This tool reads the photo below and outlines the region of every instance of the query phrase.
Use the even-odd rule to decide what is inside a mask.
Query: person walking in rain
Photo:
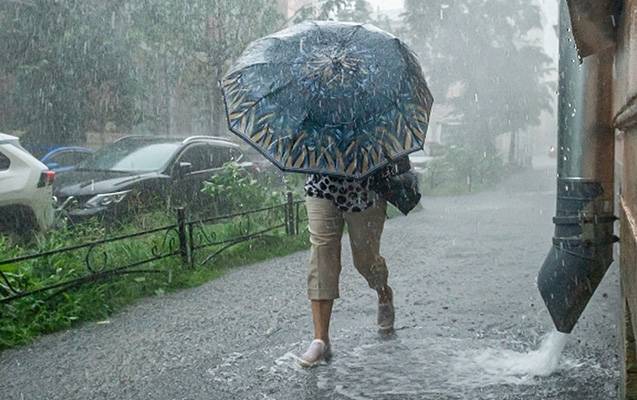
[[[394,323],[393,293],[388,283],[388,268],[379,251],[388,201],[406,215],[418,203],[417,178],[409,172],[408,154],[423,149],[433,99],[416,56],[405,44],[392,35],[368,24],[327,21],[306,21],[252,42],[233,64],[221,82],[229,129],[252,146],[283,171],[309,175],[305,188],[311,246],[308,286],[315,338],[299,359],[300,365],[310,367],[330,358],[329,326],[334,300],[339,297],[339,278],[341,270],[341,243],[344,227],[348,229],[354,264],[369,286],[378,293],[377,324],[382,333],[392,332]]]
[[[387,202],[370,188],[370,180],[356,181],[351,178],[340,178],[314,174],[308,178],[305,188],[311,247],[310,263],[308,277],[308,296],[311,302],[312,317],[314,326],[314,338],[306,352],[299,357],[300,366],[309,367],[329,358],[331,354],[330,348],[329,327],[334,300],[339,298],[339,277],[341,270],[341,241],[345,223],[347,225],[354,266],[366,280],[369,286],[377,292],[378,296],[377,324],[380,332],[389,333],[393,330],[394,318],[393,293],[388,283],[388,270],[385,260],[380,254],[380,242],[386,217]]]

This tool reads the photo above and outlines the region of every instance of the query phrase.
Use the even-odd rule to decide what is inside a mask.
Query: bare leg
[[[329,327],[333,303],[333,300],[312,300],[311,305],[314,327],[314,338],[322,340],[326,343],[329,343]]]
[[[327,361],[331,358],[331,353],[329,341],[329,326],[331,315],[333,300],[312,300],[311,305],[314,328],[314,332],[315,338],[310,345],[305,353],[300,356],[298,360],[299,364],[303,367],[312,367],[323,361]]]
[[[385,286],[378,290],[377,291],[380,303],[389,303],[393,301],[393,294],[390,287],[386,284]]]

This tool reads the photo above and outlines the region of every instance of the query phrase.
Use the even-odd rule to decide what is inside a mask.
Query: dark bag
[[[406,215],[417,206],[421,198],[421,195],[418,188],[418,178],[411,170],[410,159],[406,156],[390,164],[378,173],[373,176],[370,184],[370,188],[380,195],[380,196],[393,205],[405,215]]]

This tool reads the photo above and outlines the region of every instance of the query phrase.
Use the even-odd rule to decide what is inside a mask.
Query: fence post
[[[193,237],[193,225],[194,224],[190,223],[188,225],[187,223],[188,239],[188,256],[190,265],[191,266],[189,267],[194,269],[195,265],[195,248],[194,250],[195,243]]]
[[[178,235],[179,241],[179,250],[183,263],[187,265],[189,264],[188,249],[188,242],[186,234],[186,226],[185,209],[182,207],[176,208],[177,214]]]
[[[288,191],[287,194],[287,200],[285,209],[286,219],[286,233],[289,235],[294,235],[295,226],[294,221],[293,200],[293,196],[292,192]]]
[[[295,212],[295,234],[298,235],[300,231],[299,225],[300,221],[300,203],[298,202],[296,203]]]

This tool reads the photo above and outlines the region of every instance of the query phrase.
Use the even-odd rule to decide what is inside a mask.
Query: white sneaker
[[[323,361],[328,361],[331,356],[331,351],[329,343],[327,344],[322,340],[318,339],[314,339],[311,343],[305,353],[302,354],[298,359],[298,363],[301,367],[308,368],[312,367],[317,365]]]

